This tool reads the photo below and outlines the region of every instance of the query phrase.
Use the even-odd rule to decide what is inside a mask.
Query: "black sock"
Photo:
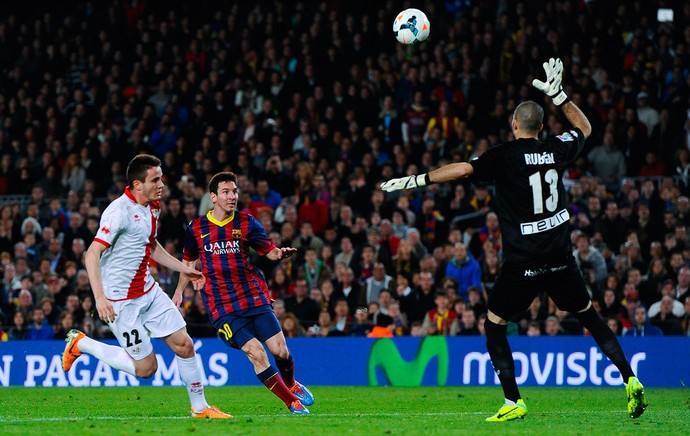
[[[507,339],[507,326],[496,324],[488,320],[485,321],[486,343],[487,349],[491,358],[493,366],[501,383],[504,392],[505,398],[515,402],[521,398],[515,377],[514,362],[511,349]]]
[[[604,353],[620,371],[625,383],[627,383],[628,379],[634,375],[629,363],[626,358],[618,340],[606,323],[601,319],[593,307],[591,307],[585,311],[574,314],[581,325],[588,329],[598,345]]]

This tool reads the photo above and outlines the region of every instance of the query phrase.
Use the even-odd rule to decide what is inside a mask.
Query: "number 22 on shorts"
[[[227,342],[233,335],[233,333],[228,323],[225,323],[218,331],[220,335],[222,335]]]

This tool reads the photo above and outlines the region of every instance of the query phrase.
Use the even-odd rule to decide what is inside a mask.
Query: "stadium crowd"
[[[96,338],[111,334],[96,313],[82,256],[94,237],[103,208],[124,191],[126,163],[137,153],[148,152],[162,159],[166,185],[158,238],[169,252],[180,258],[185,225],[212,207],[205,185],[212,174],[229,169],[239,176],[241,207],[257,217],[278,246],[296,246],[299,255],[277,264],[260,257],[254,260],[269,282],[276,313],[287,336],[482,335],[486,299],[501,265],[501,233],[490,186],[462,182],[387,195],[376,188],[383,179],[426,172],[448,162],[468,160],[510,137],[509,120],[515,106],[528,98],[544,105],[547,114],[542,135],[562,133],[567,126],[543,95],[529,85],[549,57],[561,56],[572,85],[566,92],[588,117],[594,129],[579,160],[567,172],[574,253],[601,314],[618,335],[690,335],[690,111],[690,3],[677,1],[428,1],[416,6],[425,11],[433,24],[430,40],[416,47],[398,45],[390,30],[394,15],[404,6],[395,2],[285,1],[168,3],[161,0],[112,0],[58,3],[8,4],[0,22],[0,333],[2,340],[63,338],[75,326]],[[512,324],[514,335],[584,334],[570,314],[537,297],[528,312]],[[189,288],[182,307],[191,336],[215,336],[200,298]],[[153,264],[156,279],[172,294],[178,278]],[[655,21],[658,6],[674,7],[674,22]]]

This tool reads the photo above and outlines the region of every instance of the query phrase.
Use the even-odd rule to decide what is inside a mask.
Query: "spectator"
[[[351,335],[353,328],[357,323],[354,318],[349,312],[349,307],[346,299],[339,299],[335,305],[332,327],[329,332],[329,336],[347,336]]]
[[[309,247],[305,251],[304,257],[305,261],[303,266],[304,274],[309,289],[318,287],[325,281],[330,280],[333,276],[333,272],[329,266],[322,260],[317,257],[317,253],[314,248]]]
[[[650,306],[647,315],[650,319],[656,317],[660,312],[664,297],[669,297],[669,298],[666,304],[670,304],[672,313],[677,317],[683,316],[684,312],[684,308],[682,303],[675,299],[676,291],[672,283],[666,282],[661,286],[660,293],[660,299]]]
[[[412,323],[416,321],[422,322],[428,311],[432,310],[436,306],[435,301],[435,295],[437,291],[434,280],[433,275],[429,272],[424,271],[419,274],[419,285],[413,290],[410,285],[410,280],[408,276],[399,272],[396,277],[396,291],[397,297],[400,302],[402,312],[406,314],[409,322]]]
[[[356,307],[355,316],[355,324],[352,328],[352,336],[365,336],[372,331],[374,326],[368,316],[368,308],[363,306]]]
[[[652,136],[653,132],[660,120],[659,112],[654,108],[649,105],[649,95],[643,91],[637,94],[637,117],[645,127],[648,138]]]
[[[293,313],[287,312],[283,317],[281,324],[282,331],[286,338],[290,338],[306,336],[304,330],[296,316]]]
[[[285,310],[295,315],[303,327],[306,328],[318,322],[318,317],[322,307],[309,297],[307,284],[305,278],[298,278],[295,282],[295,294],[285,298]]]
[[[661,329],[664,335],[676,335],[680,333],[680,317],[675,315],[673,312],[674,304],[677,300],[675,300],[671,297],[666,295],[661,299],[658,313],[650,318],[650,322]],[[683,316],[685,312],[683,309]]]
[[[22,312],[25,320],[30,319],[34,308],[34,301],[32,293],[26,288],[22,288],[18,294],[15,311],[18,312]]]
[[[270,297],[275,300],[279,299],[283,299],[294,293],[294,285],[288,281],[287,273],[283,267],[279,264],[273,271],[272,277],[269,281]]]
[[[625,332],[624,336],[642,337],[643,336],[663,336],[662,330],[652,324],[648,321],[646,308],[638,305],[634,309],[632,326]]]
[[[564,334],[563,330],[561,326],[560,320],[558,317],[551,315],[546,319],[545,324],[545,335],[550,336],[556,336]]]
[[[477,326],[477,318],[474,310],[470,309],[466,309],[462,311],[462,316],[459,323],[459,330],[458,334],[462,336],[474,336],[479,335],[479,330]]]
[[[456,243],[454,249],[454,257],[448,263],[446,267],[446,276],[453,278],[458,282],[458,295],[467,301],[467,290],[470,286],[481,287],[481,269],[478,263],[468,251],[463,243]]]
[[[353,261],[355,253],[352,243],[349,237],[345,236],[340,239],[340,251],[336,255],[334,261],[336,265],[342,264],[349,267],[353,267]]]
[[[286,313],[285,308],[284,301],[280,299],[275,299],[272,304],[273,310],[279,322],[281,322],[283,317]]]
[[[598,249],[590,245],[588,236],[585,234],[581,234],[576,237],[574,254],[575,260],[583,274],[587,283],[591,285],[595,285],[597,289],[601,289],[603,286],[608,274],[606,265],[606,261]]]
[[[63,340],[67,337],[67,333],[72,329],[76,327],[72,313],[64,311],[59,314],[59,322],[55,328],[54,339]]]
[[[26,318],[23,311],[18,310],[14,313],[13,318],[13,323],[8,332],[9,341],[24,340],[28,339],[29,331],[26,321]]]
[[[366,300],[367,303],[371,301],[378,301],[379,293],[382,289],[391,289],[394,280],[393,277],[387,274],[383,264],[379,262],[374,264],[373,273],[371,277],[367,278],[365,282]]]
[[[423,320],[422,327],[427,335],[438,335],[445,336],[458,334],[459,328],[459,323],[457,315],[450,307],[450,303],[446,291],[437,291],[434,300],[436,307],[427,312]]]
[[[27,340],[44,340],[53,339],[54,331],[52,327],[48,324],[43,311],[39,306],[32,311],[32,321],[29,327],[26,337]]]
[[[620,182],[626,175],[626,160],[624,155],[616,145],[613,132],[608,131],[604,135],[603,144],[595,147],[591,150],[587,156],[591,166],[593,175],[600,178],[606,185],[608,189],[617,192],[620,187]]]
[[[528,325],[526,331],[526,336],[540,336],[542,335],[541,326],[538,322],[534,321],[528,323]]]

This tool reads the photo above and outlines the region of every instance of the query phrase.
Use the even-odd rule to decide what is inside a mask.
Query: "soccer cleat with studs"
[[[229,414],[223,412],[213,406],[210,406],[197,413],[193,408],[191,414],[192,418],[220,419],[229,419],[234,417]]]
[[[304,406],[310,406],[314,404],[315,398],[311,391],[299,382],[295,381],[293,385],[290,390],[300,401]]]
[[[486,418],[486,422],[503,422],[512,420],[517,419],[523,419],[527,413],[527,409],[525,404],[522,399],[518,399],[518,401],[513,405],[504,404],[499,410],[496,414],[488,418]]]
[[[296,400],[291,403],[291,404],[289,408],[291,414],[296,415],[306,415],[310,414],[310,411],[299,401],[301,400]]]
[[[62,365],[65,372],[69,371],[73,364],[76,359],[82,354],[78,347],[78,342],[87,335],[76,329],[71,329],[67,334],[65,340],[67,344],[63,353],[62,360]]]
[[[643,414],[648,405],[645,395],[644,387],[641,383],[638,378],[633,376],[629,378],[626,387],[626,391],[628,402],[628,412],[631,418],[637,418]]]

